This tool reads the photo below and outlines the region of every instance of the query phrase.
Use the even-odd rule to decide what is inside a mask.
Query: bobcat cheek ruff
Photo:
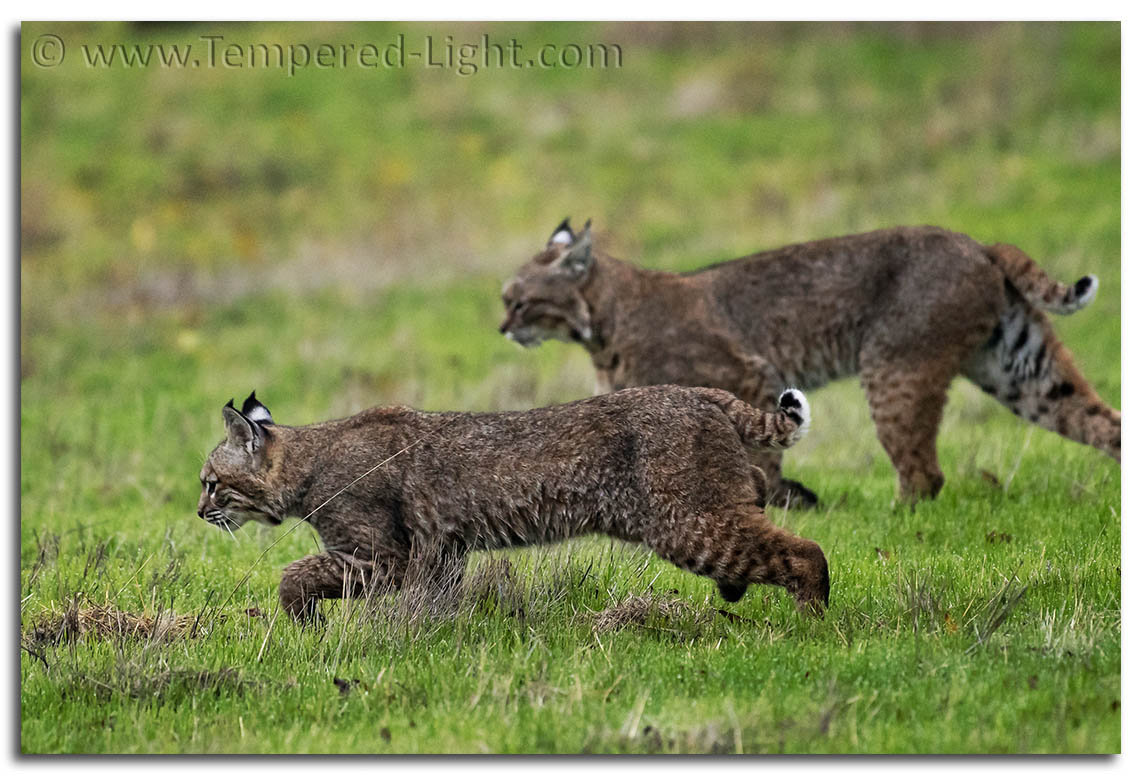
[[[788,448],[802,435],[809,407],[799,390],[783,393],[776,412],[761,412],[721,390],[664,386],[624,391],[561,406],[511,413],[425,413],[401,407],[376,408],[345,419],[303,427],[266,426],[264,439],[250,453],[243,436],[230,436],[211,453],[203,474],[243,493],[265,512],[300,516],[317,530],[326,551],[293,563],[285,570],[279,592],[283,608],[299,619],[313,615],[317,600],[427,582],[444,591],[460,580],[467,551],[548,543],[594,532],[644,544],[679,567],[712,578],[727,599],[737,599],[752,582],[786,587],[799,605],[818,612],[828,603],[828,568],[819,546],[771,524],[762,510],[765,476],[749,463],[747,447]],[[236,420],[228,416],[228,431],[241,432]]]

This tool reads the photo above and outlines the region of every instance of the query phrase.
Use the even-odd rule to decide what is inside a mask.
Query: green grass
[[[526,353],[497,336],[499,285],[565,215],[592,217],[611,251],[649,266],[683,270],[777,244],[900,223],[933,223],[1022,247],[1061,279],[1095,271],[1103,284],[1094,307],[1054,323],[1103,397],[1120,406],[1119,26],[1107,24],[643,27],[515,24],[488,30],[528,42],[618,40],[625,49],[621,71],[483,73],[467,79],[436,71],[263,73],[87,70],[76,55],[50,71],[22,63],[21,604],[21,749],[26,752],[1115,752],[1120,750],[1121,593],[1120,468],[1096,452],[1025,425],[965,382],[954,385],[939,449],[948,484],[938,500],[911,509],[894,504],[895,475],[876,441],[859,388],[851,379],[812,394],[814,430],[788,457],[787,470],[821,495],[822,509],[770,515],[825,548],[833,575],[833,604],[823,620],[801,618],[781,590],[756,587],[732,607],[709,584],[633,547],[597,540],[473,557],[466,596],[454,610],[426,612],[399,598],[326,606],[327,628],[302,630],[277,616],[279,568],[315,548],[314,534],[250,526],[232,539],[194,517],[200,461],[222,434],[220,405],[255,388],[279,421],[296,425],[398,401],[430,409],[515,409],[583,397],[594,385],[587,357],[575,347],[553,343]],[[56,638],[36,626],[95,605],[196,621],[193,635]],[[387,41],[396,26],[251,24],[221,27],[228,40]],[[21,46],[50,30],[68,42],[189,41],[218,28],[24,25]],[[664,614],[615,630],[597,627],[597,615],[645,595],[673,604]],[[434,32],[475,38],[486,26],[455,25]]]

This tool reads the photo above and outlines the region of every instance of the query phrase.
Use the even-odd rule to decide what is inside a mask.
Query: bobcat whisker
[[[230,535],[233,540],[238,544],[238,539],[228,524],[230,520],[224,515],[222,517],[222,521],[215,524],[217,524],[225,529]]]

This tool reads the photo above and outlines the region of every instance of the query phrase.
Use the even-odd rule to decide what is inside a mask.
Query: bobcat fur
[[[802,436],[808,427],[809,405],[799,390],[784,391],[775,412],[764,413],[721,390],[660,386],[625,390],[560,406],[505,413],[427,413],[404,407],[377,407],[341,420],[296,427],[275,424],[268,409],[252,393],[240,411],[230,402],[222,410],[227,435],[202,465],[198,516],[226,530],[252,520],[278,526],[289,517],[307,518],[323,543],[324,552],[300,559],[285,568],[279,589],[281,606],[297,619],[313,617],[319,599],[355,596],[417,582],[448,590],[459,581],[468,551],[548,543],[594,532],[642,544],[681,568],[713,579],[725,599],[737,601],[752,582],[787,588],[800,607],[819,612],[829,603],[829,575],[825,556],[817,544],[773,525],[764,514],[764,475],[750,463],[746,445],[785,449]]]
[[[558,226],[545,247],[505,283],[501,296],[507,313],[499,331],[523,346],[534,346],[549,338],[577,342],[591,354],[600,392],[641,385],[672,384],[721,388],[768,412],[782,386],[794,383],[807,390],[846,376],[859,375],[881,443],[897,471],[899,490],[905,500],[936,496],[945,481],[937,460],[936,440],[950,381],[962,374],[1022,418],[1121,459],[1121,415],[1098,396],[1054,332],[1045,313],[1070,314],[1093,301],[1098,279],[1088,274],[1072,285],[1057,283],[1017,247],[1001,244],[984,247],[965,235],[934,227],[901,227],[788,246],[682,274],[645,270],[594,249],[589,224],[577,235],[566,220]],[[781,478],[781,451],[756,450],[753,460],[769,477],[771,499],[812,506],[817,496],[798,482]]]

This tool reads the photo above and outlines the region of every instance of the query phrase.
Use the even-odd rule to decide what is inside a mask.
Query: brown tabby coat
[[[228,437],[213,450],[202,470],[198,516],[220,527],[238,526],[250,519],[278,525],[287,517],[308,517],[326,550],[287,566],[280,587],[281,604],[296,618],[312,615],[318,598],[359,595],[382,584],[399,587],[409,576],[449,587],[459,579],[467,551],[546,543],[595,532],[645,545],[677,566],[714,579],[724,597],[737,601],[750,583],[775,584],[791,592],[799,605],[819,609],[828,603],[829,582],[826,559],[818,545],[772,525],[762,511],[764,476],[750,464],[746,445],[786,448],[802,435],[808,422],[808,405],[797,390],[782,394],[780,411],[765,414],[722,391],[664,386],[628,390],[560,406],[515,413],[426,413],[403,407],[378,407],[345,419],[301,427],[278,426],[252,393],[240,413],[230,404],[222,410]]]
[[[881,441],[898,472],[900,491],[905,498],[934,497],[945,482],[937,461],[936,438],[950,381],[962,373],[1021,417],[1067,437],[1091,445],[1120,461],[1120,413],[1103,402],[1083,377],[1042,310],[1066,315],[1090,303],[1098,281],[1089,275],[1070,287],[1054,282],[1029,257],[1010,245],[982,246],[966,236],[934,227],[897,228],[789,246],[682,275],[641,269],[593,250],[589,225],[577,236],[564,220],[545,248],[504,285],[503,298],[507,314],[500,331],[525,347],[550,338],[578,341],[590,352],[601,391],[664,383],[722,388],[767,411],[781,389],[793,383],[807,389],[859,373]],[[771,481],[770,497],[812,504],[817,497],[797,482],[781,479],[781,452],[757,452],[754,459]]]

